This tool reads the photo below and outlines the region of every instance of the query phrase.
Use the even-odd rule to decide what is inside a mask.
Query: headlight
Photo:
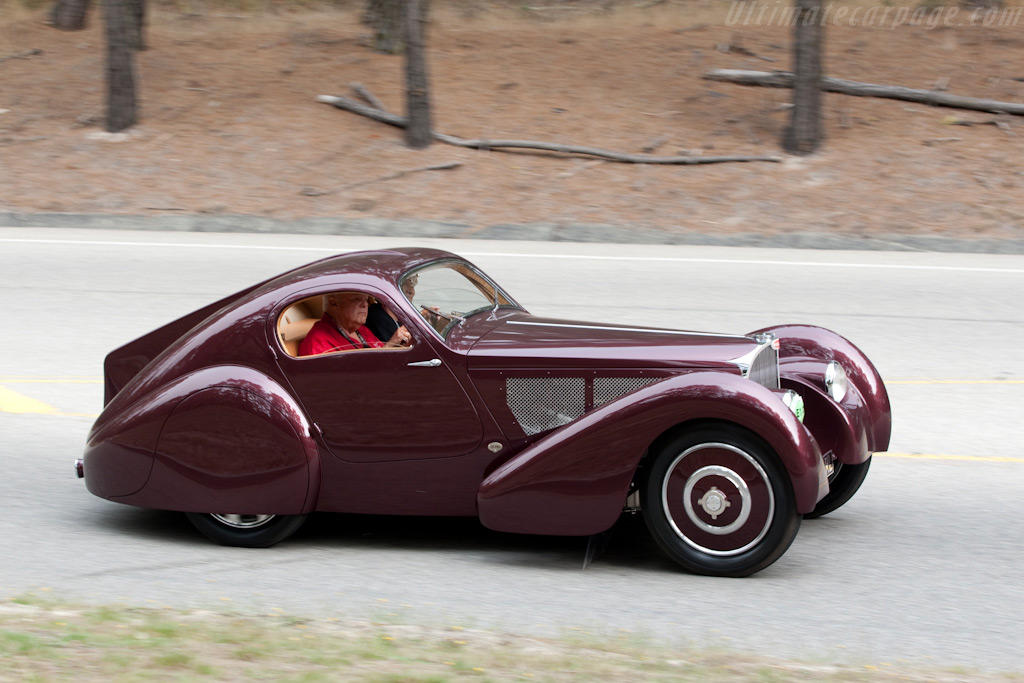
[[[831,398],[837,402],[841,402],[845,396],[848,388],[848,380],[845,371],[837,361],[831,361],[826,368],[825,375],[825,384],[827,392]]]
[[[787,390],[782,397],[784,403],[794,414],[801,423],[804,421],[805,411],[804,402],[802,396],[796,392],[791,390]]]

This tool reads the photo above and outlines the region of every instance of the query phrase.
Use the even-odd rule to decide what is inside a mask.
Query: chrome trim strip
[[[508,321],[508,325],[522,325],[596,330],[608,331],[639,332],[694,336],[692,335],[751,341],[749,337],[737,335],[677,330],[652,328],[642,328],[614,327],[584,324],[550,323],[523,321]]]

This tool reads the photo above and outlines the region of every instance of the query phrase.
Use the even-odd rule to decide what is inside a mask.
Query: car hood
[[[596,367],[609,368],[659,368],[674,369],[689,368],[738,370],[737,362],[758,348],[760,343],[749,337],[685,331],[679,330],[574,321],[524,315],[508,318],[480,337],[468,352],[469,369],[568,368]]]

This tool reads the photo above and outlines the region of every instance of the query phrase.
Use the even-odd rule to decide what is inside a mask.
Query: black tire
[[[863,484],[871,463],[871,457],[864,462],[856,465],[847,465],[836,462],[836,471],[829,480],[829,493],[817,503],[813,511],[804,515],[805,519],[815,519],[836,510],[850,500]]]
[[[790,478],[775,454],[759,438],[739,428],[723,425],[696,428],[677,436],[658,450],[642,478],[642,512],[653,537],[666,554],[689,571],[709,576],[738,577],[751,575],[770,565],[783,555],[795,538],[800,525]]]
[[[299,529],[306,519],[306,515],[240,515],[193,513],[186,513],[188,518],[197,529],[210,539],[222,545],[239,547],[260,548],[270,547],[286,539]]]

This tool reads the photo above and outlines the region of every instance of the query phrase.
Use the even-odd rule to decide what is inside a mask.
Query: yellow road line
[[[942,460],[984,462],[1005,462],[1024,463],[1024,458],[1018,458],[998,456],[974,456],[943,454],[911,453],[889,452],[878,452],[873,456],[882,457],[909,459]]]
[[[57,409],[43,402],[18,393],[0,385],[0,412],[20,414],[54,414],[58,413]]]
[[[0,382],[7,384],[102,384],[104,380],[84,379],[11,379],[0,377]]]

